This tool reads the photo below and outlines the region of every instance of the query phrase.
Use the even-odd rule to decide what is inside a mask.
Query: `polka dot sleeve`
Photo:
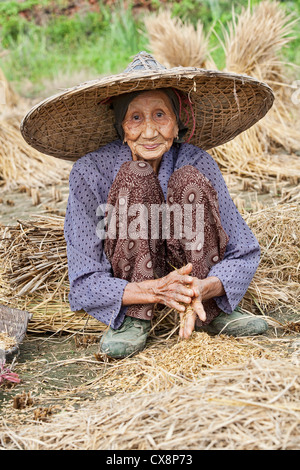
[[[214,298],[221,310],[227,313],[231,313],[241,301],[246,292],[259,264],[260,254],[260,247],[254,235],[243,219],[236,207],[230,195],[226,184],[219,168],[214,159],[206,152],[191,145],[183,144],[177,164],[180,167],[188,162],[199,169],[210,181],[218,193],[219,207],[222,225],[229,238],[225,255],[223,260],[212,267],[208,276],[215,276],[219,278],[223,284],[226,295]]]
[[[124,290],[128,281],[113,277],[110,264],[107,259],[103,250],[103,242],[96,232],[97,226],[101,220],[97,213],[97,208],[106,201],[107,193],[111,184],[107,176],[112,174],[111,168],[105,167],[103,172],[99,171],[99,167],[96,163],[97,155],[93,152],[91,159],[88,155],[82,158],[75,163],[70,174],[69,183],[70,188],[65,220],[64,232],[67,245],[67,250],[70,286],[69,300],[71,308],[74,311],[82,309],[100,321],[116,329],[122,324],[125,316],[126,308],[121,305]]]

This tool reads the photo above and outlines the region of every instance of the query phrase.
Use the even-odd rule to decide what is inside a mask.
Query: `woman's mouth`
[[[160,144],[158,143],[156,144],[143,144],[143,147],[147,150],[154,150],[160,146]]]

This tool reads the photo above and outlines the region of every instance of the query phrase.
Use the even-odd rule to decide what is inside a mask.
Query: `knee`
[[[196,168],[191,165],[185,165],[179,169],[174,171],[169,180],[169,186],[175,186],[175,184],[177,188],[183,188],[190,182],[197,182],[200,186],[212,188],[211,184],[207,177]]]
[[[123,163],[118,172],[116,177],[111,186],[108,197],[108,202],[114,205],[116,200],[122,198],[131,203],[143,203],[147,204],[151,203],[161,203],[163,200],[163,193],[158,178],[149,163],[141,161],[131,161]],[[122,202],[123,206],[126,202]]]
[[[150,179],[155,179],[156,176],[151,166],[148,162],[140,161],[129,161],[131,162],[126,162],[122,164],[118,173],[115,180],[116,181],[120,180],[122,182],[122,186],[126,185],[130,185],[130,187],[143,184]]]
[[[209,194],[210,198],[212,195],[216,197],[217,193],[207,177],[196,168],[191,165],[185,165],[173,173],[169,179],[168,188],[168,202],[172,203],[179,198],[181,203],[194,204],[202,202]]]

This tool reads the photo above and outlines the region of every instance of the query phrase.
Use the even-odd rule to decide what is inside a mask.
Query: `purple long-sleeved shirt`
[[[82,309],[100,321],[116,329],[123,323],[127,307],[122,306],[123,293],[128,281],[113,276],[111,266],[103,250],[103,242],[96,233],[96,227],[100,220],[97,214],[97,207],[106,203],[110,188],[122,164],[132,159],[130,148],[118,140],[80,158],[73,166],[69,179],[70,189],[65,221],[65,235],[67,250],[70,286],[69,300],[72,311]],[[257,240],[241,216],[231,198],[225,182],[216,162],[208,153],[190,144],[182,144],[178,147],[173,147],[163,155],[159,170],[158,177],[166,199],[168,181],[172,173],[186,164],[191,164],[207,177],[217,192],[222,225],[229,238],[224,259],[211,268],[208,276],[218,276],[224,287],[225,295],[214,299],[223,312],[230,313],[235,309],[245,294],[258,266],[260,255],[260,250]]]

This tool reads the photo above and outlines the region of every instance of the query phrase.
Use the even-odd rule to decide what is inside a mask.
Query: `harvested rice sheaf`
[[[293,178],[299,178],[300,170],[300,158],[290,153],[300,150],[300,133],[297,124],[299,120],[299,107],[293,103],[292,96],[294,91],[292,87],[293,79],[281,57],[283,50],[293,39],[293,33],[295,29],[295,17],[286,14],[279,2],[263,1],[252,8],[249,6],[238,15],[233,12],[233,20],[224,27],[224,41],[223,45],[226,59],[226,70],[237,73],[250,75],[270,85],[276,97],[273,106],[266,116],[251,128],[238,136],[233,140],[219,147],[212,150],[212,154],[222,167],[234,171],[240,175],[250,175],[254,178],[265,178],[269,176]],[[285,151],[286,155],[281,155],[280,148]]]
[[[145,24],[149,39],[149,45],[152,53],[159,62],[168,68],[181,66],[185,67],[212,68],[214,64],[209,56],[208,47],[209,36],[205,35],[202,23],[198,21],[196,27],[188,22],[183,22],[180,18],[172,17],[170,9],[166,9],[158,12],[158,13],[145,16]]]
[[[2,232],[1,249],[6,270],[6,276],[12,292],[20,296],[42,291],[50,292],[54,290],[59,282],[66,276],[67,266],[67,259],[65,242],[63,230],[64,218],[57,216],[36,216],[35,220],[29,221],[22,221],[17,225],[4,228]]]
[[[1,68],[0,67],[0,71],[1,93],[1,98],[2,104],[5,104],[8,108],[12,109],[18,107],[16,106],[20,105],[20,100],[22,103],[22,100],[13,89],[12,87],[6,78]],[[2,115],[5,110],[5,106],[2,105],[0,108],[0,115],[1,113]]]
[[[43,187],[53,184],[60,184],[63,180],[67,181],[71,167],[69,163],[58,159],[54,162],[53,157],[42,154],[31,147],[25,142],[20,132],[20,124],[23,115],[14,112],[9,112],[5,115],[0,116],[0,184],[6,188],[16,188],[20,186],[25,186],[34,188]]]
[[[260,305],[262,309],[269,309],[281,303],[289,307],[299,311],[300,303],[300,207],[299,203],[287,203],[277,205],[273,207],[268,207],[260,211],[251,214],[243,215],[246,221],[258,239],[261,249],[261,257],[259,266],[244,298],[244,305],[249,308],[254,306],[253,298]]]
[[[69,284],[66,245],[64,235],[64,216],[37,215],[28,221],[20,221],[17,225],[0,228],[0,247],[2,279],[0,294],[2,303],[8,302],[16,308],[29,311],[34,314],[28,326],[28,330],[40,333],[62,331],[72,333],[82,330],[89,331],[101,331],[105,326],[84,312],[71,312],[68,300]]]

